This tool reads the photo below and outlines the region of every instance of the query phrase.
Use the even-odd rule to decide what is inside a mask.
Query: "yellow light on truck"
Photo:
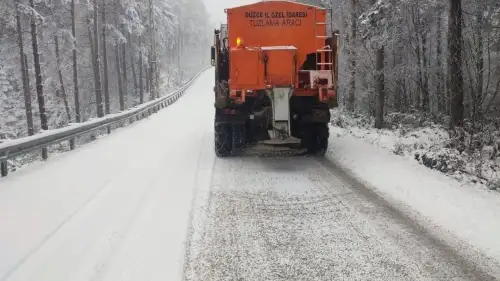
[[[240,37],[239,38],[238,36],[236,42],[238,48],[241,44],[242,42],[242,41]]]

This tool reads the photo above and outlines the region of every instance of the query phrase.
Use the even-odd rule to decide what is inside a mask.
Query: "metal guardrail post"
[[[1,175],[2,177],[6,177],[8,174],[8,165],[7,161],[2,161],[0,164]]]
[[[7,159],[0,161],[0,173],[1,177],[6,177],[8,174],[8,166]],[[6,153],[1,155],[0,154],[0,158],[1,158],[7,157]]]
[[[42,158],[43,160],[47,160],[48,158],[48,152],[47,148],[42,148]]]

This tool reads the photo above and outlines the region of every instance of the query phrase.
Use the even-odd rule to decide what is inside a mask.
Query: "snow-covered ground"
[[[70,152],[52,157],[45,163],[31,165],[0,180],[0,280],[34,280],[38,281],[99,280],[179,280],[183,270],[185,242],[187,238],[191,204],[196,187],[208,184],[209,177],[203,176],[213,163],[212,119],[207,116],[213,116],[212,95],[207,85],[212,85],[213,72],[209,71],[198,79],[181,99],[166,110],[152,116],[146,121],[142,121]],[[197,110],[185,110],[194,105]]]
[[[354,177],[415,220],[425,226],[427,231],[434,232],[440,238],[456,247],[461,248],[473,256],[477,250],[500,262],[500,192],[478,189],[455,180],[438,171],[429,169],[410,158],[406,158],[395,154],[386,147],[375,144],[353,135],[344,129],[332,126],[328,159],[347,170]],[[385,138],[381,137],[382,143]]]
[[[213,149],[213,70],[209,70],[200,77],[179,101],[149,118],[67,153],[52,157],[45,163],[31,165],[0,180],[0,281],[135,280],[290,280],[494,280],[500,278],[500,248],[498,242],[500,199],[481,190],[460,187],[456,181],[374,145],[332,129],[330,152],[326,160],[308,157],[260,158],[256,157],[216,158]]]
[[[451,142],[449,133],[443,126],[433,122],[427,118],[410,114],[394,113],[387,116],[387,128],[378,130],[373,128],[373,119],[359,114],[350,114],[338,109],[334,109],[332,117],[332,125],[341,131],[337,133],[350,135],[388,150],[393,153],[416,161],[425,166],[442,172],[462,183],[484,189],[500,190],[500,157],[491,160],[491,156],[494,152],[493,145],[500,145],[500,133],[493,128],[485,127],[482,135],[475,136],[476,140],[481,139],[486,144],[482,150],[469,151],[463,148],[463,152],[456,148],[450,147]],[[470,140],[467,136],[466,141],[469,146]],[[491,143],[487,145],[489,139]]]

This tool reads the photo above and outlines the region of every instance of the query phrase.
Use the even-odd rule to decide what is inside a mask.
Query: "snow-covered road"
[[[210,87],[213,76],[209,70],[193,84],[187,94],[167,109],[151,116],[149,120],[137,123],[72,152],[49,158],[48,162],[21,170],[0,181],[0,280],[66,281],[91,280],[179,280],[183,270],[185,242],[187,237],[191,204],[196,187],[209,184],[210,170],[213,166],[213,125]]]
[[[191,244],[187,266],[187,280],[411,280],[495,280],[486,274],[474,268],[453,250],[430,237],[421,229],[391,207],[384,200],[349,178],[349,176],[327,161],[310,158],[288,158],[284,159],[260,158],[237,158],[217,161],[213,174],[204,223],[198,242]]]
[[[453,249],[437,241],[376,195],[352,179],[340,169],[326,160],[304,157],[278,158],[259,158],[249,157],[216,159],[213,150],[213,69],[201,76],[177,103],[144,121],[68,153],[53,157],[46,163],[29,167],[0,180],[0,281],[147,280],[379,280],[496,280],[473,266],[477,262],[464,259]]]

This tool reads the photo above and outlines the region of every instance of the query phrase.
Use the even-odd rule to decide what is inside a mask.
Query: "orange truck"
[[[226,157],[253,145],[264,145],[268,147],[284,146],[288,148],[305,150],[310,154],[324,155],[328,146],[330,113],[330,109],[337,106],[338,50],[338,32],[327,35],[327,11],[319,7],[287,1],[264,1],[253,4],[226,9],[227,23],[214,31],[214,44],[211,50],[212,65],[215,69],[215,118],[214,122],[215,138],[215,152],[218,157]]]

